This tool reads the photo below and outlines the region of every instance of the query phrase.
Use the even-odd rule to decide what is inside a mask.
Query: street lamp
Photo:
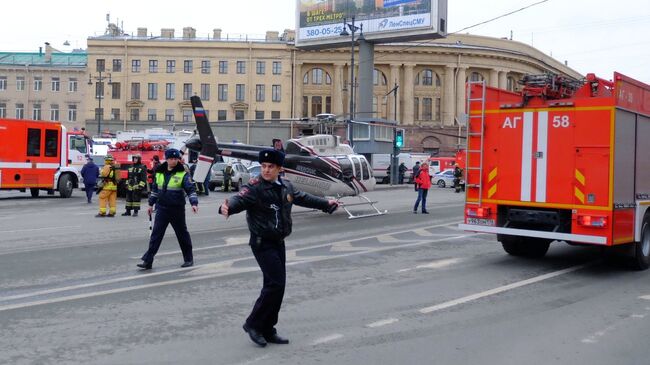
[[[340,35],[343,36],[351,36],[351,57],[350,80],[350,98],[349,102],[350,116],[350,122],[354,119],[355,111],[354,99],[355,97],[355,81],[354,77],[355,57],[354,58],[355,50],[355,32],[359,30],[360,34],[357,40],[365,40],[363,33],[363,25],[362,23],[358,26],[355,25],[355,19],[354,15],[351,19],[351,23],[347,23],[347,18],[344,18],[343,23],[343,29]],[[353,147],[353,123],[350,123],[349,128],[348,128],[350,136],[349,135],[350,146]],[[350,33],[345,29],[349,27]]]
[[[96,115],[98,126],[98,133],[97,131],[98,136],[101,136],[101,125],[103,114],[102,104],[102,100],[104,96],[104,81],[107,77],[103,75],[103,71],[100,69],[97,76],[89,75],[88,85],[92,85],[94,80],[96,80],[97,84],[96,88],[95,95],[98,100],[98,112]],[[108,77],[108,84],[112,84],[111,75],[109,72]]]

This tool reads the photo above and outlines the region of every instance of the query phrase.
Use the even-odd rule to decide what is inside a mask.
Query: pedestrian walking
[[[416,177],[417,178],[420,168],[420,161],[416,161],[416,162],[412,169],[413,173],[413,177],[414,189],[417,193],[418,190],[418,187],[416,182],[415,181]]]
[[[169,223],[173,227],[183,255],[184,262],[180,267],[190,267],[194,265],[193,258],[191,237],[187,229],[185,213],[185,194],[187,194],[194,213],[198,213],[198,199],[191,179],[180,161],[181,155],[177,149],[167,149],[165,153],[166,162],[162,163],[155,172],[154,180],[151,193],[148,201],[149,205],[148,214],[153,214],[155,209],[155,216],[148,249],[142,257],[143,262],[136,265],[142,269],[147,270],[151,269],[155,256],[159,249],[166,230]]]
[[[219,209],[219,213],[227,217],[245,210],[250,235],[249,244],[263,275],[263,286],[261,293],[243,327],[253,342],[263,348],[267,343],[286,344],[290,341],[279,335],[275,329],[285,290],[286,277],[285,256],[285,238],[290,235],[292,228],[291,210],[293,204],[325,211],[331,213],[339,206],[336,200],[328,200],[299,191],[288,181],[281,178],[280,172],[284,159],[284,153],[273,149],[260,150],[258,161],[261,165],[260,179],[251,179],[238,194],[224,202]]]
[[[429,174],[428,167],[428,163],[422,163],[420,167],[418,175],[416,179],[416,185],[418,188],[418,195],[413,209],[413,213],[417,215],[417,210],[420,203],[422,203],[421,210],[422,214],[429,214],[426,208],[426,201],[429,190],[431,186],[431,178]]]
[[[111,155],[106,155],[105,159],[105,163],[101,170],[99,175],[100,179],[100,183],[98,187],[99,201],[99,212],[95,217],[114,217],[116,213],[117,187],[119,178],[116,169],[113,156]],[[107,212],[107,203],[109,207]]]
[[[407,168],[403,162],[398,166],[398,180],[400,185],[404,183],[404,179]]]
[[[83,179],[84,187],[87,198],[87,202],[88,204],[92,203],[92,196],[95,190],[95,189],[99,175],[99,168],[94,162],[90,155],[86,155],[87,163],[83,166],[81,171],[81,175]]]
[[[128,168],[128,172],[126,186],[126,201],[125,212],[121,216],[131,216],[131,212],[133,209],[133,216],[137,217],[141,206],[141,195],[143,190],[146,189],[146,181],[147,177],[146,172],[146,168],[141,161],[141,156],[136,154],[132,156],[132,166]]]

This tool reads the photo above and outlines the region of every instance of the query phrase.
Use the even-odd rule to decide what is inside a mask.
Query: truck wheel
[[[522,256],[530,258],[540,258],[544,256],[547,252],[549,248],[551,241],[541,238],[527,238],[523,243],[521,247],[523,251]]]
[[[31,196],[35,198],[39,196],[40,190],[41,189],[35,188],[30,188],[30,190]]]
[[[641,238],[640,242],[634,242],[634,255],[633,262],[635,270],[646,270],[650,265],[650,225],[648,220],[644,219],[641,232]]]
[[[73,184],[71,179],[69,175],[65,174],[59,178],[58,189],[61,198],[68,198],[72,195],[73,189]]]
[[[497,239],[500,241],[505,252],[513,256],[522,256],[521,242],[521,238],[516,236],[502,235],[497,235]]]
[[[446,185],[444,180],[439,180],[437,183],[438,187],[443,188],[445,188]]]

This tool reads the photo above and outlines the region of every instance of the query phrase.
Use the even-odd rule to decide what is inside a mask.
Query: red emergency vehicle
[[[479,232],[496,233],[506,252],[518,256],[540,257],[546,254],[550,243],[555,240],[578,244],[609,246],[627,245],[632,253],[635,268],[646,269],[650,263],[650,171],[650,155],[650,86],[615,72],[613,81],[602,80],[589,73],[584,81],[576,82],[549,75],[525,77],[523,93],[513,93],[468,82],[468,105],[469,115],[465,175],[467,186],[464,224],[459,225],[462,229]]]
[[[140,155],[142,163],[149,169],[153,168],[152,161],[154,155],[159,156],[160,161],[164,163],[164,151],[171,142],[164,140],[134,139],[115,143],[115,146],[110,146],[108,153],[112,155],[119,170],[118,196],[125,195],[128,170],[133,164],[132,159],[133,155]]]
[[[80,131],[67,131],[66,127],[57,122],[5,119],[0,119],[0,185],[0,189],[5,190],[17,189],[23,191],[29,189],[33,197],[37,197],[41,190],[53,191],[58,190],[61,197],[67,198],[71,196],[74,188],[78,188],[81,182],[81,177],[79,172],[85,161],[84,156],[89,153],[89,145],[88,138]]]

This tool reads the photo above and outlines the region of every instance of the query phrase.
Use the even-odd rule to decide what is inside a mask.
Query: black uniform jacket
[[[229,215],[235,214],[247,209],[247,221],[251,234],[266,240],[281,240],[290,235],[292,228],[291,210],[293,204],[306,207],[328,211],[329,207],[328,200],[299,191],[288,181],[279,179],[279,183],[272,183],[260,178],[261,179],[251,179],[249,183],[242,188],[238,194],[229,199],[228,204]]]

